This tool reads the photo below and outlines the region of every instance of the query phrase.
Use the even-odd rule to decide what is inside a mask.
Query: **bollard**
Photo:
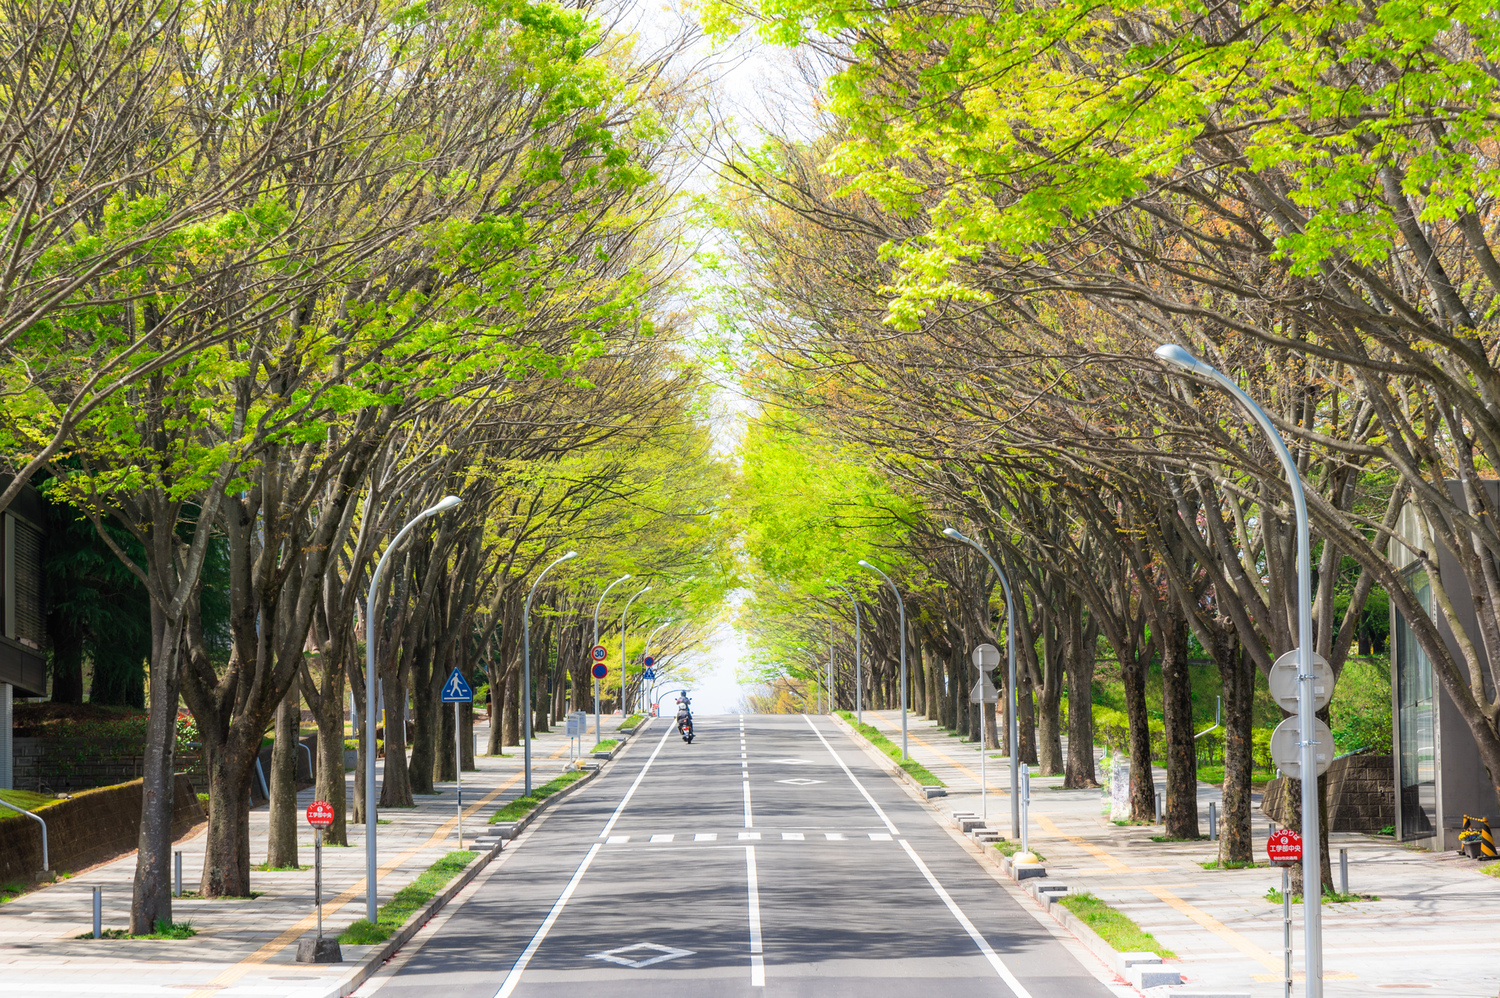
[[[1339,894],[1346,895],[1349,893],[1348,886],[1348,859],[1346,847],[1339,850],[1340,882]]]
[[[182,893],[182,851],[174,851],[174,881],[175,885],[173,893],[173,897],[181,897]]]
[[[1163,799],[1164,795],[1164,791],[1156,791],[1156,818],[1158,822],[1164,821],[1164,803]]]
[[[102,937],[102,886],[93,886],[93,938],[98,939]]]
[[[1217,802],[1210,801],[1208,805],[1208,818],[1209,840],[1214,841],[1218,840],[1217,819]]]

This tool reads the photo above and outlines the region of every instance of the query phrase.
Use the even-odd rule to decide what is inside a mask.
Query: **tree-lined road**
[[[925,808],[886,775],[828,719],[799,716],[701,717],[691,747],[657,720],[608,773],[561,804],[529,841],[377,989],[382,998],[422,994],[458,998],[502,998],[549,995],[672,996],[851,995],[900,998],[959,994],[1083,998],[1112,994],[967,854]]]

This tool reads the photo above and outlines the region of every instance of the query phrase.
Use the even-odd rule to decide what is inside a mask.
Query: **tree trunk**
[[[55,614],[47,629],[52,645],[51,667],[52,673],[51,703],[82,704],[84,691],[83,670],[84,636],[81,628],[64,625]]]
[[[520,744],[520,725],[518,705],[518,693],[519,679],[518,670],[511,670],[505,678],[501,715],[502,743],[507,746],[516,746]]]
[[[461,728],[460,743],[461,767],[463,771],[477,771],[474,747],[474,724],[475,718],[472,704],[463,704],[460,709],[460,718]]]
[[[434,658],[435,646],[424,637],[413,654],[410,664],[411,698],[414,704],[412,749],[408,769],[412,794],[431,794],[435,792],[433,781],[441,720],[437,715],[441,686],[445,679]]]
[[[440,722],[435,757],[435,767],[432,775],[435,782],[448,782],[457,780],[456,737],[456,728],[454,716],[455,705],[439,704],[438,709]]]
[[[314,694],[306,698],[318,730],[315,757],[315,798],[329,803],[334,810],[335,820],[324,832],[324,843],[332,845],[347,845],[348,809],[344,762],[344,724],[346,703],[343,667],[338,663],[339,656],[326,650],[318,656],[320,680],[313,682]]]
[[[379,808],[414,806],[406,752],[405,725],[405,692],[396,676],[385,679],[383,694],[383,702],[385,723],[383,727],[384,764],[378,803]]]
[[[132,896],[130,930],[133,935],[149,934],[157,922],[172,923],[170,875],[177,706],[179,701],[180,629],[171,625],[154,600],[151,605],[152,651],[149,681],[151,693],[143,762],[142,810]]]
[[[1067,676],[1069,688],[1068,748],[1064,788],[1085,789],[1098,787],[1094,762],[1094,730],[1092,716],[1092,681],[1095,669],[1096,629],[1083,624],[1081,605],[1075,603],[1070,613],[1070,634],[1066,650]]]
[[[259,749],[259,740],[252,746],[239,744],[236,738],[228,744],[219,745],[206,752],[208,758],[210,806],[200,893],[206,897],[248,897],[250,890],[248,799],[255,757]]]
[[[1179,614],[1173,613],[1163,636],[1164,727],[1167,744],[1167,801],[1164,832],[1168,838],[1195,839],[1200,837],[1197,806],[1196,750],[1193,727],[1191,678],[1189,669],[1187,623]]]
[[[275,735],[271,757],[268,848],[266,862],[269,867],[298,867],[297,839],[299,827],[297,801],[297,777],[300,751],[299,747],[300,701],[298,680],[294,679],[290,690],[276,712]]]
[[[1252,750],[1253,700],[1256,668],[1248,653],[1233,639],[1224,642],[1229,645],[1226,661],[1229,668],[1222,666],[1224,757],[1225,776],[1222,809],[1219,819],[1219,859],[1221,863],[1250,861],[1254,858],[1251,837],[1253,755]]]
[[[1021,763],[1032,766],[1038,765],[1036,710],[1032,678],[1028,675],[1023,673],[1018,675],[1017,683],[1020,693],[1017,715],[1018,727],[1017,732],[1018,744],[1017,748]]]
[[[992,702],[984,704],[985,726],[985,749],[1000,749],[1002,740],[999,722],[1003,715],[1003,711],[997,710],[997,704]]]
[[[1122,677],[1127,718],[1130,765],[1130,808],[1132,821],[1149,822],[1155,819],[1155,789],[1152,765],[1149,717],[1146,695],[1146,672],[1150,660],[1143,655],[1139,661],[1122,661]]]

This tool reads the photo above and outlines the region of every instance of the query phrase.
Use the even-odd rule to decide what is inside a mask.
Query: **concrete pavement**
[[[308,869],[295,872],[251,872],[253,899],[174,899],[174,920],[190,922],[199,934],[183,941],[75,939],[92,930],[92,888],[103,885],[104,928],[127,928],[134,853],[18,898],[0,908],[0,989],[7,998],[61,994],[214,996],[319,994],[370,947],[344,946],[345,965],[296,964],[296,941],[314,929],[312,830],[302,823],[298,859]],[[378,829],[380,876],[376,895],[382,904],[444,854],[457,847],[455,785],[447,783],[436,796],[417,796],[414,809],[382,809]],[[364,915],[364,828],[350,825],[350,847],[323,848],[324,930],[332,936]],[[522,793],[521,752],[517,747],[510,758],[478,756],[478,773],[463,773],[466,844],[482,831],[494,810]],[[555,732],[538,735],[534,743],[534,783],[542,783],[563,769],[568,757],[567,739]],[[203,860],[204,838],[201,828],[176,847],[184,853],[184,891],[197,890]],[[265,861],[269,809],[262,805],[251,812],[252,864]],[[313,801],[312,789],[299,793],[301,808]],[[483,746],[483,726],[476,737]]]
[[[440,994],[448,998],[508,998],[566,994],[780,996],[895,998],[964,994],[1049,998],[1088,998],[1123,993],[1102,982],[1103,969],[1012,886],[998,881],[966,851],[973,848],[825,717],[698,717],[695,744],[687,745],[659,720],[646,729],[609,771],[547,815],[545,849],[521,848],[505,857],[502,869],[472,887],[464,901],[357,994],[385,998]]]
[[[1049,878],[1076,891],[1090,891],[1127,914],[1177,955],[1188,988],[1267,998],[1283,994],[1282,909],[1264,898],[1281,880],[1276,868],[1210,871],[1200,865],[1216,859],[1217,843],[1155,843],[1161,826],[1117,826],[1109,821],[1102,790],[1061,790],[1062,777],[1032,777],[1031,845],[1046,857]],[[1350,891],[1378,896],[1378,901],[1323,906],[1325,993],[1330,998],[1389,994],[1406,990],[1465,998],[1493,998],[1500,990],[1500,878],[1480,874],[1471,861],[1405,848],[1386,837],[1335,833],[1329,842],[1337,865],[1338,849],[1348,849]],[[930,721],[910,716],[911,755],[949,785],[949,796],[934,802],[945,810],[978,812],[978,746],[951,736]],[[1009,760],[993,750],[987,764],[991,827],[1009,835]],[[900,711],[866,711],[865,720],[899,743]],[[1294,906],[1293,959],[1300,993],[1303,943],[1300,907]],[[1200,823],[1207,833],[1207,802],[1220,800],[1219,787],[1199,783]],[[1257,810],[1253,824],[1257,860],[1263,860],[1268,821]],[[1165,786],[1165,772],[1156,770],[1158,788]]]

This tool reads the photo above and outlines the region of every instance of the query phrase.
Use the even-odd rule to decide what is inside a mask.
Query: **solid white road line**
[[[901,838],[900,844],[928,882],[973,941],[998,975],[1006,984],[1017,998],[1031,998],[1030,994],[998,956],[981,934],[935,877],[907,840]]]
[[[749,919],[751,982],[752,987],[763,987],[765,983],[757,873],[754,846],[746,846],[748,895],[748,915]]]
[[[513,966],[497,992],[494,998],[509,998],[519,983],[523,973],[575,891],[583,876],[602,846],[602,842],[595,842],[590,849],[521,955]],[[606,839],[665,743],[667,735],[675,729],[668,727],[664,732],[655,749],[632,784],[600,834],[600,838]]]
[[[555,903],[544,921],[512,968],[494,998],[509,998],[519,983],[521,977],[532,958],[575,891],[583,876],[601,848],[601,843],[596,842],[590,848],[584,859]]]
[[[669,726],[664,731],[656,747],[605,826],[600,834],[600,838],[608,836],[618,819],[638,788],[652,764],[664,745],[668,735],[675,729]]]
[[[817,728],[809,715],[803,715],[812,730],[855,786],[881,819],[891,833],[899,834],[898,830],[886,814],[856,777],[831,745]]]

